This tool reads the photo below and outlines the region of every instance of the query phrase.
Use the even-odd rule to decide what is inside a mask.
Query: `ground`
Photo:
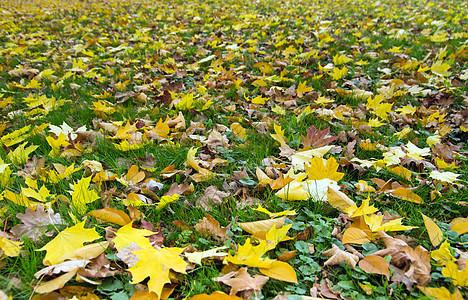
[[[468,220],[467,194],[468,82],[468,7],[465,0],[425,1],[382,0],[378,1],[239,1],[144,1],[5,0],[0,5],[0,214],[4,230],[0,240],[0,293],[15,299],[195,299],[459,299],[468,298]]]

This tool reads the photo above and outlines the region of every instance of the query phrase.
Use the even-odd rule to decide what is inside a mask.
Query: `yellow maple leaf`
[[[36,150],[40,146],[32,145],[30,146],[25,148],[25,147],[28,143],[29,142],[24,142],[24,143],[20,145],[13,151],[12,151],[7,155],[11,161],[12,162],[16,165],[21,165],[25,163],[26,163],[29,158],[29,155]]]
[[[254,209],[254,210],[262,212],[268,214],[270,218],[274,218],[284,216],[289,216],[296,215],[296,214],[295,210],[288,210],[276,213],[273,213],[264,208],[259,204],[257,208]]]
[[[131,139],[135,135],[133,134],[136,130],[136,124],[130,124],[130,122],[127,122],[126,125],[122,126],[120,126],[117,132],[111,139],[123,139],[123,140],[127,139]]]
[[[239,246],[238,251],[233,257],[230,253],[224,260],[224,264],[230,262],[234,264],[252,266],[250,267],[266,268],[270,267],[273,260],[266,258],[261,257],[269,250],[267,242],[263,239],[257,246],[253,246],[249,237],[243,245]]]
[[[286,114],[286,110],[279,106],[280,105],[275,104],[275,106],[271,108],[272,112],[274,112],[280,115],[284,115]]]
[[[35,187],[31,187],[31,186],[27,188],[21,187],[22,194],[23,194],[27,197],[35,199],[42,202],[46,202],[50,199],[48,199],[51,195],[49,190],[43,185],[41,188],[37,188],[37,182]],[[28,181],[25,182],[28,183]]]
[[[399,112],[399,115],[408,115],[406,114],[413,115],[415,112],[416,114],[417,109],[416,107],[408,106],[404,106],[400,108],[397,108],[396,111]]]
[[[446,171],[448,172],[442,172],[435,170],[431,172],[429,177],[442,182],[445,183],[453,183],[459,179],[457,178],[461,175],[452,172]]]
[[[445,241],[440,245],[439,249],[435,250],[431,252],[431,258],[435,260],[439,266],[445,266],[449,263],[451,262],[455,262],[455,258],[452,254],[450,248],[451,250],[450,244],[446,241]]]
[[[445,267],[442,268],[442,272],[441,272],[443,276],[448,278],[452,278],[452,283],[456,286],[464,287],[468,287],[468,261],[466,262],[465,269],[460,271],[458,268],[457,264],[452,261],[447,263]]]
[[[21,250],[21,245],[24,243],[22,242],[11,241],[5,237],[0,237],[0,248],[6,256],[13,257],[15,257],[19,255]]]
[[[347,63],[353,60],[345,55],[340,54],[336,54],[333,58],[333,62],[335,66],[338,66],[342,64]]]
[[[59,157],[60,155],[60,148],[63,147],[70,145],[70,144],[67,140],[66,142],[67,136],[61,132],[60,133],[56,140],[52,136],[47,136],[46,139],[48,143],[51,147],[52,149],[49,153],[50,156],[55,157]]]
[[[345,67],[344,67],[341,69],[340,69],[336,67],[334,68],[333,68],[332,72],[327,73],[335,80],[338,80],[342,78],[348,74],[348,69]]]
[[[338,181],[342,179],[345,173],[337,172],[339,166],[334,157],[330,157],[330,158],[326,160],[322,158],[317,157],[313,157],[310,163],[306,168],[306,172],[309,180],[318,180],[326,178],[336,181]]]
[[[96,191],[92,190],[89,190],[90,181],[92,176],[82,178],[79,182],[74,184],[73,188],[72,201],[71,203],[73,208],[80,214],[86,213],[86,204],[93,202],[100,198]]]
[[[53,170],[47,171],[48,175],[46,178],[47,181],[51,183],[57,183],[64,179],[68,177],[72,174],[81,169],[81,167],[74,167],[74,163],[73,162],[70,166],[66,167],[60,164],[53,164],[56,170]]]
[[[304,93],[306,93],[311,91],[314,89],[311,87],[306,87],[307,82],[305,81],[303,82],[299,82],[298,86],[296,90],[297,97],[302,98]]]
[[[231,125],[231,129],[236,137],[237,137],[241,138],[245,140],[247,137],[247,135],[245,129],[241,126],[242,125],[238,123],[234,123],[232,124]]]
[[[390,221],[383,224],[382,225],[384,215],[377,215],[373,214],[371,215],[364,215],[364,218],[365,222],[369,227],[372,232],[385,231],[401,231],[416,228],[418,227],[412,226],[406,226],[401,224],[402,220],[402,218],[395,219]]]
[[[440,76],[448,76],[452,73],[448,71],[451,67],[450,65],[439,60],[439,61],[434,62],[431,67],[431,69],[432,73],[433,73]]]
[[[280,228],[275,227],[277,226],[272,226],[265,236],[265,239],[268,245],[268,250],[272,250],[273,249],[277,246],[279,242],[284,241],[290,240],[293,238],[288,237],[287,234],[288,230],[291,228],[292,224],[288,224],[290,225],[284,225]]]
[[[38,205],[42,205],[46,208],[50,208],[50,206],[56,201],[52,201],[45,203],[37,202],[30,200],[22,193],[20,194],[16,194],[8,190],[4,190],[2,194],[5,198],[18,205],[27,207],[35,210],[37,206]]]
[[[149,291],[156,293],[160,297],[164,286],[164,285],[171,282],[169,277],[171,268],[176,272],[185,274],[188,263],[183,260],[180,255],[184,249],[182,248],[163,248],[159,250],[152,248],[145,248],[133,252],[139,259],[135,265],[127,270],[132,273],[132,284],[138,283],[144,280],[148,277],[150,278],[147,284]]]
[[[351,218],[365,215],[372,214],[378,211],[378,208],[374,207],[374,205],[369,206],[369,199],[365,199],[362,203],[360,207],[356,207],[358,206],[356,204],[352,206],[345,209],[345,211],[348,215]]]
[[[105,101],[101,100],[97,102],[93,102],[94,107],[92,107],[93,111],[101,118],[103,119],[107,119],[109,115],[111,115],[116,112],[116,110],[113,106],[113,104],[107,101]]]
[[[433,297],[437,300],[463,300],[463,297],[458,289],[457,288],[453,294],[446,288],[444,287],[437,287],[439,288],[431,287],[426,287],[418,286],[418,287],[425,295],[429,297]]]
[[[82,247],[85,242],[93,241],[101,237],[94,228],[90,229],[84,228],[85,221],[79,223],[74,226],[67,228],[58,234],[55,238],[40,249],[36,251],[47,251],[46,255],[43,260],[43,264],[49,266],[54,265],[60,263],[64,261],[63,257]]]
[[[284,128],[283,131],[280,125],[274,124],[274,129],[276,133],[274,134],[270,134],[271,137],[280,143],[281,146],[283,146],[287,144],[288,143],[288,139],[284,136]]]
[[[131,151],[139,149],[145,146],[148,143],[134,143],[130,144],[126,139],[118,144],[113,144],[116,149],[126,152],[127,151]]]
[[[178,99],[174,99],[172,102],[177,109],[182,110],[189,110],[195,107],[194,94],[190,93],[189,93],[185,95],[183,95]]]
[[[133,223],[133,222],[121,227],[116,233],[116,237],[113,240],[116,249],[119,250],[126,246],[130,245],[132,243],[136,243],[142,249],[149,248],[153,248],[150,242],[148,236],[155,234],[152,231],[144,229],[137,229],[132,227]]]
[[[406,156],[412,158],[416,160],[422,160],[424,156],[426,156],[430,155],[431,148],[420,148],[410,142],[409,141],[405,147],[404,147],[407,153]]]
[[[171,196],[166,195],[161,197],[160,201],[157,205],[157,209],[161,209],[167,206],[169,204],[178,201],[180,196],[179,194],[175,194]]]
[[[168,118],[164,121],[160,118],[158,122],[155,126],[155,127],[150,130],[144,131],[147,133],[145,134],[150,134],[163,138],[167,138],[170,131],[170,129],[166,122],[167,122]]]

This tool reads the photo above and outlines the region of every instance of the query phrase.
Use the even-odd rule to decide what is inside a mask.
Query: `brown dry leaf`
[[[339,247],[334,244],[333,243],[332,248],[332,249],[322,252],[323,257],[324,256],[329,257],[329,258],[324,264],[324,266],[333,265],[338,265],[342,262],[345,262],[354,269],[356,265],[359,260],[359,257],[355,255],[340,249]]]
[[[294,251],[286,251],[281,254],[278,258],[278,260],[286,262],[287,261],[288,261],[296,256],[298,251],[296,250],[292,250]]]
[[[131,244],[120,249],[116,254],[116,256],[122,260],[128,267],[129,268],[133,267],[138,261],[139,259],[133,252],[142,249],[136,243],[132,242]]]
[[[114,276],[119,272],[116,270],[112,270],[110,265],[111,263],[106,257],[104,253],[103,253],[91,261],[91,263],[82,271],[78,272],[78,274],[85,277],[96,278],[103,278],[113,276]]]
[[[458,259],[456,261],[456,265],[457,263],[458,270],[464,270],[466,267],[468,259],[468,252],[463,252],[457,249],[455,251],[460,255]]]
[[[266,276],[256,275],[253,277],[247,272],[247,268],[242,268],[236,272],[232,272],[225,275],[214,279],[216,281],[221,282],[231,287],[230,295],[234,295],[240,292],[247,292],[251,291],[257,296],[265,283],[270,279]]]
[[[45,211],[42,205],[38,205],[35,211],[29,208],[26,208],[25,214],[18,213],[16,217],[21,220],[23,224],[19,224],[12,227],[11,232],[15,237],[20,238],[24,235],[31,239],[35,241],[39,240],[44,233],[49,236],[53,234],[53,232],[46,232],[47,225],[63,225],[65,224],[59,214],[52,214],[54,213],[52,209]]]
[[[212,217],[211,215],[205,213],[205,217],[201,220],[199,220],[199,223],[195,225],[195,229],[202,234],[207,235],[213,236],[216,239],[220,241],[225,241],[228,237],[228,230],[225,228],[220,226],[219,222]]]
[[[328,278],[325,278],[319,285],[316,281],[311,290],[311,296],[320,296],[327,299],[343,299],[342,295],[341,297],[341,292],[339,291],[336,292],[332,290],[331,284]],[[312,293],[312,289],[316,290],[314,291],[316,292]]]
[[[144,220],[141,220],[142,225],[142,229],[145,229],[154,232],[154,234],[147,236],[153,246],[158,245],[156,246],[162,247],[165,242],[166,239],[162,232],[161,225],[158,223],[156,227],[153,226],[153,224]]]
[[[218,148],[227,148],[229,141],[225,135],[223,135],[215,129],[213,129],[206,140],[202,142],[202,143],[207,145],[210,150],[214,153],[218,153],[217,147]]]
[[[430,273],[431,269],[430,261],[431,257],[430,256],[430,252],[425,249],[421,246],[419,246],[414,249],[408,246],[402,248],[402,250],[413,258],[413,261],[410,266],[409,270],[406,271],[405,275],[410,278],[414,280],[417,284],[423,286],[431,282],[431,277]]]
[[[211,211],[211,210],[214,205],[218,205],[224,203],[223,199],[229,196],[229,193],[223,192],[224,191],[219,191],[217,187],[213,185],[206,188],[204,193],[202,197],[198,199],[197,198],[196,206],[202,208],[207,211]]]
[[[174,182],[170,187],[168,191],[163,194],[163,196],[171,196],[175,194],[182,195],[183,195],[184,193],[189,194],[194,191],[193,190],[190,184],[186,182],[183,183],[179,185],[177,182]]]
[[[37,278],[40,278],[41,276],[48,275],[58,274],[62,272],[66,272],[67,273],[78,269],[83,268],[91,261],[87,259],[76,259],[74,260],[66,261],[55,265],[46,267],[40,270],[33,275]]]
[[[364,271],[367,273],[376,274],[380,274],[385,276],[389,279],[390,279],[390,275],[389,266],[388,262],[383,258],[379,256],[375,255],[369,255],[362,259],[359,263],[359,267]]]
[[[389,180],[385,182],[384,180],[378,178],[374,178],[373,177],[372,182],[376,184],[379,188],[378,192],[381,193],[379,192],[385,193],[392,189],[392,179]]]
[[[431,281],[430,270],[431,272],[430,258],[430,252],[420,246],[419,246],[414,249],[409,246],[404,241],[390,236],[383,231],[379,231],[380,238],[384,243],[387,249],[380,250],[372,254],[384,257],[388,255],[392,255],[391,264],[402,271],[395,275],[395,270],[394,275],[397,281],[402,282],[407,282],[408,280],[419,285],[425,285]]]

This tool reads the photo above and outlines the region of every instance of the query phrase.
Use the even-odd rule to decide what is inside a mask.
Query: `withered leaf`
[[[225,241],[228,237],[228,230],[225,228],[220,226],[219,222],[212,217],[211,215],[205,213],[205,217],[201,220],[199,220],[199,223],[195,225],[195,229],[202,234],[211,236],[220,241]]]

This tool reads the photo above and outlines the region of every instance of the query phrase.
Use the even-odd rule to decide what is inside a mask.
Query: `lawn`
[[[221,1],[98,0],[5,0],[0,3],[0,215],[4,232],[0,236],[0,299],[259,299],[468,299],[468,145],[468,7],[465,0],[424,1],[380,0]]]

